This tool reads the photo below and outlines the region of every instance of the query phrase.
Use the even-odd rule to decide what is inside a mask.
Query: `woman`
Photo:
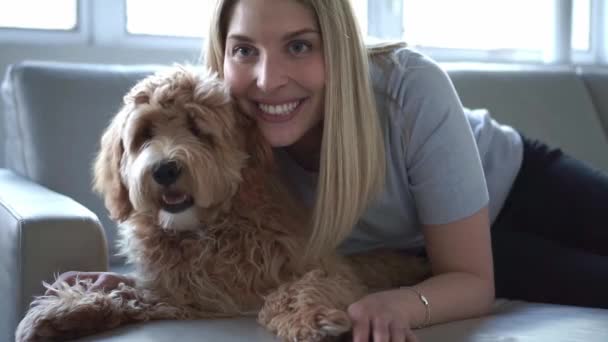
[[[495,296],[566,304],[608,307],[608,299],[603,290],[608,283],[608,231],[600,226],[607,208],[608,176],[539,143],[530,141],[511,128],[498,124],[484,112],[464,110],[448,77],[433,61],[398,44],[365,49],[348,0],[224,0],[217,3],[206,51],[206,64],[225,78],[242,112],[255,117],[264,136],[271,143],[291,188],[313,208],[313,234],[310,244],[311,255],[339,248],[346,254],[380,247],[399,248],[407,252],[428,255],[433,276],[414,287],[389,290],[368,295],[347,308],[354,322],[353,341],[416,341],[412,328],[488,314]],[[111,273],[79,274],[96,280],[95,286],[110,288],[129,278]],[[578,282],[570,282],[561,271],[565,266],[577,271]],[[74,272],[62,275],[60,280],[72,280]]]

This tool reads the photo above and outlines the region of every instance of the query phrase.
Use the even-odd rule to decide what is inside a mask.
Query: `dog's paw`
[[[339,310],[322,307],[298,310],[284,314],[278,315],[272,318],[266,327],[278,336],[280,340],[291,342],[312,342],[333,341],[339,336],[351,329],[351,322],[346,312]]]
[[[349,317],[346,312],[341,310],[331,309],[322,309],[315,318],[316,325],[320,331],[324,332],[326,336],[339,336],[344,333],[350,330],[352,325]]]
[[[116,289],[108,293],[101,291],[88,291],[88,284],[79,283],[73,286],[64,285],[54,290],[52,295],[41,296],[36,298],[25,316],[19,324],[15,333],[16,342],[26,342],[56,340],[64,340],[79,337],[114,328],[137,317],[138,313],[148,314],[138,303],[135,290],[122,284]]]

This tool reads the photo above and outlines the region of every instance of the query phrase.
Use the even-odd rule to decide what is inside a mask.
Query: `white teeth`
[[[299,105],[300,101],[296,101],[294,102],[278,105],[271,105],[259,103],[258,105],[261,110],[268,114],[275,115],[286,115],[290,113]]]

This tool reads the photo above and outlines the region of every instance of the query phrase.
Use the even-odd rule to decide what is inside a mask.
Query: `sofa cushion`
[[[513,301],[500,300],[496,303],[493,313],[486,317],[455,322],[429,327],[415,332],[421,341],[482,342],[508,341],[529,342],[549,341],[553,342],[570,341],[601,342],[608,341],[608,310],[571,307]],[[189,321],[159,321],[122,327],[105,333],[79,340],[79,341],[118,342],[126,341],[135,342],[170,341],[169,340],[206,342],[217,341],[228,342],[247,341],[251,342],[276,341],[273,337],[255,322],[255,317],[248,318]]]

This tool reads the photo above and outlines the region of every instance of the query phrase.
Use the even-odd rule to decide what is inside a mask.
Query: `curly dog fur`
[[[193,319],[226,317],[257,313],[259,323],[285,341],[318,341],[337,336],[349,330],[351,323],[345,309],[371,290],[413,284],[428,276],[428,269],[423,260],[390,251],[380,251],[346,258],[335,254],[302,258],[308,235],[306,210],[285,191],[272,159],[272,151],[256,128],[253,120],[237,112],[232,103],[226,85],[212,74],[178,66],[142,80],[124,97],[124,106],[116,115],[102,137],[100,150],[94,166],[94,189],[102,195],[111,217],[119,223],[120,250],[135,267],[136,285],[123,284],[109,292],[87,290],[91,282],[81,281],[72,286],[65,284],[53,290],[54,294],[36,298],[16,332],[16,341],[37,341],[72,338],[107,330],[124,324],[159,319]]]

